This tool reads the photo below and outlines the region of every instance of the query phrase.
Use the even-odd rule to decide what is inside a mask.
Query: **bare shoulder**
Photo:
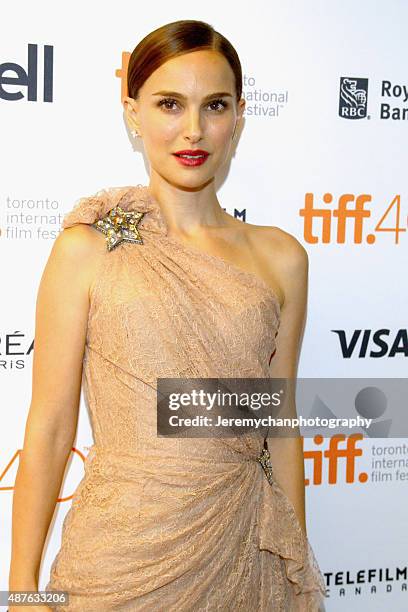
[[[263,265],[269,268],[281,292],[286,303],[292,299],[296,299],[307,290],[309,260],[307,251],[298,239],[292,234],[276,226],[269,226],[251,225],[250,229],[252,236],[252,242]]]
[[[76,250],[83,249],[84,251],[89,250],[97,249],[101,250],[102,245],[106,243],[105,236],[99,231],[97,229],[86,223],[78,223],[61,231],[57,238],[60,242],[75,248]]]
[[[52,248],[52,258],[57,265],[60,265],[61,270],[72,268],[76,270],[77,274],[76,278],[86,286],[89,291],[93,283],[98,266],[106,251],[106,241],[104,235],[93,227],[84,223],[80,223],[64,229],[63,229],[57,237]]]
[[[264,250],[267,245],[278,250],[279,255],[284,257],[284,264],[291,265],[301,264],[309,258],[306,250],[299,240],[292,234],[276,226],[269,226],[251,225],[254,239],[262,242],[262,249],[267,257],[271,249]],[[276,252],[271,255],[276,255]]]

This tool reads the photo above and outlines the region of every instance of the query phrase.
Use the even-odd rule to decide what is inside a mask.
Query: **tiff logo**
[[[364,208],[366,202],[371,202],[372,196],[367,194],[362,194],[356,197],[352,194],[344,194],[339,197],[337,209],[333,210],[325,208],[314,208],[314,193],[307,193],[305,196],[305,206],[299,212],[300,216],[304,218],[304,238],[308,243],[315,244],[319,241],[319,237],[312,234],[313,219],[321,217],[322,221],[321,241],[326,244],[331,242],[331,231],[332,217],[337,218],[337,231],[336,242],[340,244],[345,243],[346,225],[346,218],[352,218],[354,227],[354,243],[361,243],[363,231],[363,219],[371,217],[371,212]],[[323,197],[323,202],[330,205],[333,201],[333,195],[327,192]],[[369,243],[374,242],[376,236],[370,235],[366,238]],[[354,206],[347,208],[350,203]]]
[[[369,78],[359,78],[341,77],[340,80],[339,105],[339,116],[346,119],[361,119],[367,116],[368,79]]]
[[[338,474],[340,461],[343,465],[343,471],[346,483],[350,484],[356,482],[356,458],[363,456],[363,449],[355,447],[363,438],[363,434],[353,434],[347,437],[342,434],[333,436],[329,440],[329,448],[325,450],[312,450],[304,451],[304,459],[312,462],[312,471],[313,477],[312,484],[317,485],[322,485],[324,474],[325,480],[328,484],[336,484],[339,480]],[[359,483],[366,483],[369,475],[365,472],[360,472],[357,476]],[[319,434],[313,437],[314,443],[319,446],[324,442],[324,437]],[[310,479],[305,479],[305,485],[310,485]]]

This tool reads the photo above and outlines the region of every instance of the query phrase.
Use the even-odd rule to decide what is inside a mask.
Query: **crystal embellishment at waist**
[[[265,472],[269,484],[273,484],[273,473],[272,464],[270,460],[270,454],[268,450],[264,448],[263,448],[261,453],[258,457],[257,459],[261,464],[262,467]]]

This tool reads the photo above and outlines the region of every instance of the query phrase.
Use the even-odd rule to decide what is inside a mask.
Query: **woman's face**
[[[212,180],[215,174],[229,157],[234,129],[244,110],[245,102],[243,98],[237,104],[234,74],[226,59],[219,53],[208,50],[201,50],[182,55],[167,61],[148,78],[140,89],[138,99],[126,98],[124,102],[130,127],[138,129],[151,167],[151,172],[155,172],[170,183],[188,188],[196,188]],[[184,165],[175,154],[177,151],[202,149],[210,154],[204,162],[198,165]]]

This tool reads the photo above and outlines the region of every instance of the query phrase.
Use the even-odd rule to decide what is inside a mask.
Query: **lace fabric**
[[[232,265],[222,259],[185,246],[170,238],[158,203],[144,185],[103,189],[93,196],[82,198],[64,218],[63,229],[82,223],[92,225],[118,206],[123,210],[145,212],[137,227],[144,244],[122,242],[112,251],[105,250],[91,297],[84,361],[84,392],[95,440],[85,461],[85,473],[74,494],[72,504],[63,522],[61,546],[53,562],[46,590],[68,590],[70,604],[56,608],[61,611],[203,611],[315,612],[324,610],[324,581],[309,541],[304,535],[291,503],[276,481],[269,483],[258,460],[264,440],[261,434],[236,438],[177,439],[157,437],[157,378],[270,377],[269,360],[275,349],[275,338],[280,322],[280,306],[276,295],[261,279]]]

